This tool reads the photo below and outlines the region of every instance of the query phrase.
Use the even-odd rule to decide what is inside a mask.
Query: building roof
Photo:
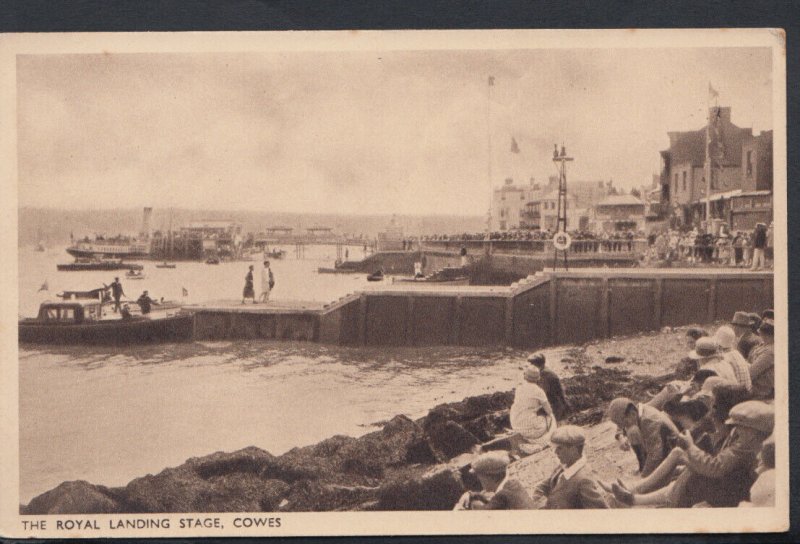
[[[597,204],[597,206],[609,206],[632,205],[644,205],[644,202],[638,198],[634,196],[629,194],[623,195],[611,195],[607,197],[602,201]]]
[[[205,221],[199,221],[191,222],[183,228],[191,229],[214,228],[227,228],[235,226],[237,222],[226,220],[209,220]]]

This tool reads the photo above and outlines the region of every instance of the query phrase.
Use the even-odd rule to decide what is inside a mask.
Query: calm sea
[[[335,434],[361,435],[400,412],[416,418],[435,405],[490,391],[511,389],[518,380],[523,353],[509,349],[441,348],[350,348],[303,343],[241,341],[233,342],[201,342],[120,348],[67,347],[20,350],[20,499],[22,503],[64,481],[81,479],[109,486],[125,485],[132,478],[183,463],[187,458],[254,445],[277,455],[295,446],[308,445]],[[180,300],[182,287],[189,291],[188,302],[240,297],[248,262],[226,263],[214,267],[200,263],[178,263],[177,270],[159,269],[145,261],[146,280],[122,282],[128,296],[135,297],[145,288],[154,296]],[[272,262],[277,284],[272,298],[329,301],[366,286],[365,275],[316,274],[319,266],[333,266],[335,247],[310,247],[302,259],[296,259],[292,247],[286,259]],[[112,281],[114,272],[56,272],[56,263],[72,261],[62,249],[39,253],[24,247],[20,251],[20,316],[34,316],[41,302],[63,289],[89,289]],[[351,260],[363,257],[362,248],[349,248]],[[36,292],[46,280],[50,290]]]

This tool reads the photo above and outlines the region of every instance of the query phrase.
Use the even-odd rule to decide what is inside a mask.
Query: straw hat
[[[736,311],[731,321],[731,325],[738,326],[748,327],[752,325],[752,319],[749,313],[742,311]]]
[[[713,338],[707,337],[699,338],[695,345],[695,349],[688,355],[690,359],[697,360],[706,358],[717,354],[718,350],[717,342]]]

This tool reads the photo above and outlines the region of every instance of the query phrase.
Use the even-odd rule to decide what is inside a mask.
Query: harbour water
[[[338,434],[357,436],[376,429],[376,425],[399,413],[418,418],[434,405],[486,392],[511,389],[518,380],[523,353],[509,349],[443,348],[352,348],[305,343],[246,341],[238,342],[200,342],[119,348],[83,347],[28,347],[20,350],[20,499],[22,503],[66,480],[84,480],[108,486],[125,485],[130,479],[183,463],[189,457],[254,445],[276,454]],[[240,297],[248,262],[213,264],[179,262],[176,269],[159,269],[145,260],[146,280],[122,281],[127,294],[134,298],[145,288],[154,296],[180,300],[182,287],[189,291],[188,302]],[[330,301],[367,285],[365,275],[316,274],[318,266],[331,266],[336,251],[334,247],[310,247],[301,261],[290,250],[285,260],[271,261],[276,278],[275,299]],[[40,302],[61,290],[91,288],[112,281],[115,272],[56,272],[56,263],[70,261],[65,252],[38,253],[23,247],[20,251],[20,316],[34,316]],[[351,258],[360,258],[361,248],[349,248]],[[50,290],[36,293],[46,279]]]

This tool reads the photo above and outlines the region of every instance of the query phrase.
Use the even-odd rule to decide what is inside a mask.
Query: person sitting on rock
[[[632,506],[653,506],[686,507],[697,505],[720,507],[736,506],[746,497],[754,480],[753,473],[756,457],[766,439],[774,430],[774,408],[765,402],[750,400],[738,404],[731,409],[725,424],[732,427],[723,442],[711,453],[704,451],[695,444],[690,434],[686,432],[680,435],[677,446],[685,452],[686,470],[674,482],[651,493],[641,494],[634,493],[620,485],[614,484],[613,489],[615,497],[620,503]]]
[[[758,331],[763,343],[755,347],[751,350],[749,358],[753,397],[758,399],[769,400],[774,399],[774,389],[775,385],[774,372],[774,314],[772,310],[766,310],[763,316]]]
[[[761,338],[756,334],[757,329],[760,324],[760,316],[754,316],[746,312],[740,311],[736,311],[730,323],[736,335],[737,342],[736,347],[745,359],[747,359],[752,348],[762,343]]]
[[[508,476],[508,467],[511,461],[509,454],[504,451],[492,451],[481,455],[473,462],[470,472],[476,476],[481,483],[481,492],[468,491],[461,496],[454,509],[459,510],[513,510],[530,509],[534,508],[534,502],[520,481]]]
[[[555,417],[559,421],[565,418],[570,411],[570,406],[566,398],[562,384],[558,375],[550,369],[545,367],[546,363],[546,359],[544,353],[534,353],[527,361],[537,368],[540,373],[539,385],[544,390]]]
[[[557,426],[553,412],[545,392],[539,385],[541,374],[536,366],[530,365],[523,372],[523,382],[515,389],[514,400],[509,412],[512,434],[503,436],[482,445],[475,451],[510,450],[515,456],[525,456],[530,455],[547,447],[550,436]]]
[[[554,431],[550,439],[555,453],[561,463],[551,475],[536,486],[533,493],[533,501],[539,501],[546,498],[543,509],[599,509],[608,508],[608,504],[583,453],[586,438],[583,430],[579,427],[572,425],[567,425],[559,428]]]
[[[732,383],[737,383],[736,376],[732,367],[723,357],[719,350],[718,342],[714,338],[708,337],[704,337],[699,339],[696,343],[695,349],[689,355],[690,358],[697,361],[699,369],[713,370],[721,378]]]
[[[728,363],[732,369],[738,385],[749,391],[752,387],[752,383],[749,370],[749,365],[745,359],[735,347],[736,343],[736,335],[734,331],[731,327],[726,325],[719,328],[715,333],[714,337],[719,347],[719,351],[722,356],[724,361]]]
[[[758,456],[758,466],[756,470],[758,476],[751,488],[749,494],[749,501],[744,501],[740,502],[739,507],[773,507],[775,498],[775,440],[773,434],[764,441],[762,448]]]
[[[638,458],[641,475],[646,477],[657,467],[670,451],[672,443],[678,434],[678,430],[670,418],[658,409],[643,403],[637,404],[625,397],[613,399],[606,412],[606,418],[616,424],[618,429],[616,436],[619,441],[622,435],[627,437]]]

